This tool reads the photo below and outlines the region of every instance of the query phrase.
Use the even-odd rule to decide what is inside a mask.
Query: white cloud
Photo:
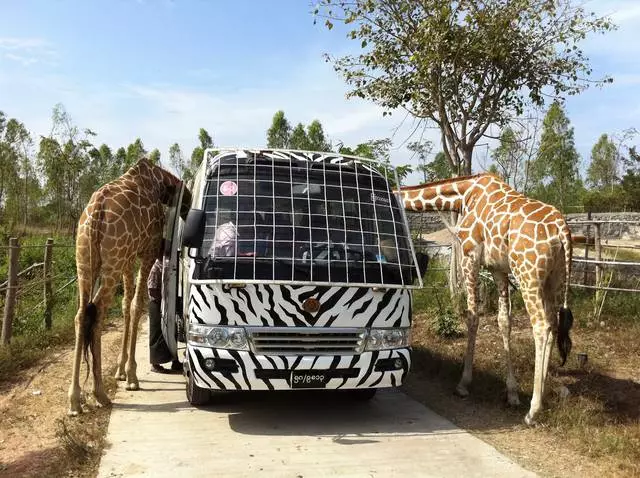
[[[0,58],[4,58],[11,61],[19,63],[23,66],[30,66],[37,63],[44,63],[54,65],[59,55],[50,43],[41,38],[27,37],[28,38],[12,37],[0,37]]]

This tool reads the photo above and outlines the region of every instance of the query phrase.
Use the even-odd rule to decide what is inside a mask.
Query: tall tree
[[[151,163],[155,164],[159,164],[160,162],[161,154],[159,150],[160,149],[154,148],[149,154],[148,158]]]
[[[544,119],[539,150],[536,158],[531,166],[531,175],[533,187],[532,194],[536,197],[557,206],[562,210],[566,210],[567,206],[574,205],[576,197],[581,185],[578,171],[580,158],[575,148],[573,129],[560,103],[556,101],[551,106]]]
[[[605,32],[613,27],[608,19],[589,14],[574,0],[483,0],[423,0],[416,2],[401,0],[320,0],[315,12],[324,19],[329,30],[335,22],[342,22],[350,29],[347,36],[361,45],[361,53],[337,58],[327,57],[352,88],[348,95],[372,100],[385,108],[385,114],[398,108],[406,109],[413,116],[435,123],[441,130],[443,147],[454,171],[460,174],[472,174],[472,149],[492,124],[500,126],[508,124],[515,115],[521,115],[529,104],[542,105],[549,92],[559,97],[578,93],[591,84],[609,80],[591,81],[589,62],[580,48],[580,42],[591,32]]]
[[[190,162],[188,167],[184,169],[182,179],[187,182],[192,180],[204,158],[204,154],[205,150],[214,146],[213,139],[204,128],[200,128],[198,136],[199,144],[192,152]]]
[[[58,228],[71,227],[74,233],[80,213],[86,202],[91,191],[87,190],[85,173],[89,168],[91,160],[89,153],[93,148],[88,138],[96,134],[87,129],[81,130],[75,125],[63,105],[57,104],[53,109],[51,134],[41,139],[38,154],[39,165],[45,177],[47,190],[50,200],[56,211],[56,223]]]
[[[123,171],[125,171],[137,162],[143,155],[147,153],[141,138],[136,138],[136,140],[127,147],[126,152],[126,156],[125,161],[123,165]]]
[[[126,171],[127,155],[126,149],[124,147],[120,147],[116,152],[113,163],[112,170],[112,175],[114,178],[118,177]]]
[[[626,167],[626,172],[622,178],[622,187],[627,197],[627,206],[636,211],[640,211],[640,154],[635,147],[631,147],[627,158],[624,158],[624,163]]]
[[[331,151],[331,145],[326,139],[322,125],[319,120],[313,120],[307,128],[308,149],[314,151]]]
[[[178,143],[174,143],[169,150],[169,162],[172,168],[175,170],[178,177],[182,177],[183,174],[186,167],[185,159],[180,147]]]
[[[286,119],[284,111],[280,110],[274,114],[271,127],[267,131],[267,147],[272,148],[288,148],[291,134],[291,127],[287,119]]]
[[[594,187],[601,189],[607,188],[612,189],[618,181],[617,174],[617,158],[618,152],[614,143],[608,138],[607,134],[602,134],[598,141],[593,147],[591,153],[591,161],[587,171],[587,182]]]
[[[294,149],[303,150],[310,150],[311,148],[309,139],[307,136],[304,125],[302,123],[298,123],[294,129],[293,129],[289,138],[287,147]]]
[[[385,176],[393,188],[398,187],[398,181],[401,184],[408,174],[412,172],[411,166],[407,164],[398,166],[393,166],[390,160],[390,149],[393,142],[388,138],[372,140],[367,142],[358,144],[355,149],[343,145],[339,149],[339,154],[352,155],[375,160],[371,165],[384,176]],[[397,174],[398,180],[397,182],[394,174]]]

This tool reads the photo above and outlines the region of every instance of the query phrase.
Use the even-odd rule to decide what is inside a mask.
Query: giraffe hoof
[[[512,394],[508,393],[507,401],[509,405],[509,406],[516,407],[520,406],[520,402],[519,397],[517,393]]]
[[[81,415],[81,409],[78,410],[70,408],[67,412],[67,415],[70,417],[77,417],[80,413]]]
[[[459,384],[456,388],[454,393],[459,397],[463,398],[467,398],[469,396],[469,392],[466,386],[460,385]]]
[[[126,388],[131,391],[135,391],[139,390],[139,385],[137,381],[135,382],[130,382],[128,383]]]
[[[530,426],[534,426],[536,423],[536,422],[529,412],[527,414],[524,419],[526,425]]]
[[[101,392],[103,393],[94,393],[94,397],[96,401],[97,406],[100,407],[106,407],[110,405],[111,404],[111,400],[109,398],[106,394],[107,393]]]
[[[117,372],[114,377],[116,381],[124,381],[126,380],[126,376],[124,372],[120,373],[121,372]]]

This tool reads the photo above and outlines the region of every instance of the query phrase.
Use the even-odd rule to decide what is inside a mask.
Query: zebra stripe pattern
[[[411,297],[407,289],[393,289],[377,292],[369,288],[263,285],[249,284],[242,288],[230,288],[220,285],[192,285],[188,311],[192,323],[233,326],[314,327],[410,327]],[[401,385],[410,367],[410,352],[408,348],[369,352],[353,355],[259,355],[246,351],[224,350],[190,345],[186,348],[189,368],[198,387],[220,390],[277,390],[290,389],[289,377],[291,370],[311,370],[326,371],[332,376],[326,384],[327,389],[379,387],[392,387]],[[237,364],[237,369],[211,372],[204,367],[204,360],[209,358]],[[389,371],[375,371],[378,359],[401,359],[402,369]],[[302,309],[302,302],[311,297],[318,299],[322,305],[317,313],[309,314]]]
[[[289,377],[291,370],[305,370],[324,371],[337,377],[329,379],[325,389],[379,388],[401,386],[410,366],[410,353],[408,348],[363,353],[359,355],[321,356],[274,356],[254,355],[250,352],[214,349],[203,347],[188,346],[187,351],[190,371],[193,375],[196,385],[202,388],[233,391],[238,390],[287,390],[291,388]],[[239,366],[237,371],[211,372],[204,367],[203,362],[208,358],[234,360]],[[402,362],[402,369],[390,371],[375,371],[375,365],[378,360],[399,358]]]
[[[188,314],[191,321],[203,324],[235,326],[350,327],[409,327],[411,314],[411,297],[408,289],[389,289],[379,292],[374,291],[370,288],[299,286],[256,284],[248,284],[241,288],[230,288],[220,285],[192,285],[188,309]],[[317,313],[309,314],[302,309],[302,303],[307,299],[312,297],[320,301],[321,307]]]

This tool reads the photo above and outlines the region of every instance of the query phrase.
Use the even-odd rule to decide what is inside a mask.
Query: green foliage
[[[148,156],[149,161],[153,164],[159,165],[160,163],[161,154],[159,150],[156,148],[150,152]]]
[[[423,183],[431,182],[452,177],[453,173],[450,162],[446,158],[445,154],[442,152],[437,153],[435,157],[432,161],[428,160],[433,150],[433,144],[430,140],[425,142],[412,142],[407,145],[408,150],[412,152],[417,156],[418,164],[416,171],[423,173]]]
[[[615,212],[630,206],[631,202],[630,197],[621,184],[617,184],[607,189],[586,191],[582,199],[583,206],[585,211],[596,212]]]
[[[308,149],[312,151],[331,151],[332,147],[330,143],[326,140],[323,128],[319,120],[313,120],[307,128]]]
[[[522,135],[517,132],[511,127],[507,127],[501,132],[499,146],[493,151],[491,156],[495,167],[489,171],[496,174],[500,177],[508,184],[520,191],[525,191],[528,179],[527,172],[527,145]]]
[[[204,158],[204,152],[208,149],[214,146],[212,137],[209,134],[204,128],[200,128],[198,137],[199,141],[199,145],[192,152],[191,158],[188,167],[184,167],[182,171],[182,179],[188,183],[193,179]]]
[[[298,123],[293,130],[285,116],[284,111],[280,110],[274,114],[271,127],[267,131],[267,146],[270,148],[289,148],[298,150],[319,151],[331,151],[332,147],[330,142],[326,138],[322,125],[318,119],[314,120],[305,128],[304,123]]]
[[[425,143],[412,142],[407,145],[408,149],[417,155],[419,165],[416,168],[416,170],[423,173],[423,179],[425,183],[441,180],[453,177],[453,170],[450,163],[446,158],[445,153],[441,151],[437,153],[432,161],[427,161],[433,148],[433,144],[429,141]]]
[[[137,138],[134,142],[129,145],[126,150],[126,155],[123,166],[123,170],[126,171],[138,161],[147,152],[141,139]]]
[[[560,210],[565,211],[568,206],[575,205],[575,197],[580,193],[581,185],[578,169],[580,159],[574,144],[574,134],[568,118],[559,102],[553,102],[543,122],[543,127],[538,155],[531,164],[530,173],[532,188],[531,193],[533,197],[557,206]]]
[[[385,139],[371,140],[365,143],[358,144],[355,149],[343,145],[339,149],[339,154],[352,155],[375,160],[378,163],[371,163],[372,167],[379,171],[389,182],[393,189],[399,186],[398,185],[393,172],[395,170],[401,185],[403,180],[412,170],[411,165],[392,166],[390,159],[390,148],[393,142],[388,138]]]
[[[291,132],[291,127],[287,119],[286,119],[284,111],[280,110],[274,114],[271,127],[267,131],[267,147],[272,148],[289,148]]]
[[[289,139],[288,146],[293,149],[304,150],[310,150],[310,143],[306,132],[303,124],[299,122],[292,131]]]
[[[629,157],[624,160],[627,169],[625,174],[622,179],[622,187],[625,192],[627,201],[627,206],[632,209],[637,211],[640,210],[640,154],[638,154],[635,147],[629,149]]]
[[[599,139],[592,149],[591,156],[591,162],[587,171],[587,182],[592,186],[599,189],[609,188],[613,188],[618,180],[617,175],[617,160],[618,154],[616,146],[604,133]]]
[[[519,115],[531,104],[542,105],[549,92],[556,96],[577,94],[592,83],[601,83],[609,80],[593,81],[588,78],[591,72],[588,61],[579,46],[588,34],[605,32],[613,28],[609,20],[585,12],[581,5],[569,0],[519,0],[515,1],[487,0],[480,3],[474,0],[426,0],[419,2],[400,0],[320,0],[314,13],[327,19],[325,24],[330,30],[335,22],[343,22],[349,29],[347,36],[361,46],[360,54],[335,58],[327,56],[351,88],[349,95],[373,100],[388,112],[402,107],[416,117],[432,121],[441,128],[444,145],[453,169],[460,174],[471,174],[471,154],[474,146],[491,124],[502,126],[510,122],[514,114]]]

